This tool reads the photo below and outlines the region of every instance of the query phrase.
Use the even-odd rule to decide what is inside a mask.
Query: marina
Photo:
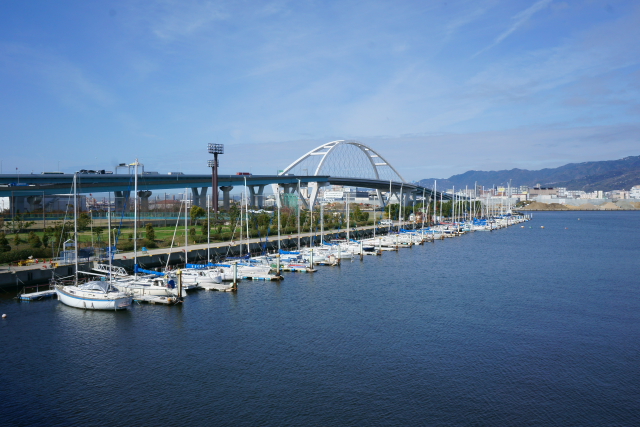
[[[186,2],[0,2],[3,152],[0,158],[0,427],[228,426],[233,427],[630,427],[640,426],[640,223],[639,86],[640,3],[627,1],[337,2],[247,2],[190,0]]]

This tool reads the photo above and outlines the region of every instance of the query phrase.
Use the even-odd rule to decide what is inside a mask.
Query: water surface
[[[316,274],[288,274],[283,282],[242,282],[236,294],[200,291],[190,294],[183,307],[137,306],[123,312],[91,312],[63,306],[55,300],[31,303],[0,299],[0,311],[9,317],[0,322],[0,346],[3,357],[0,409],[2,425],[118,425],[343,426],[347,425],[522,426],[640,426],[640,214],[633,212],[538,212],[530,223],[493,232],[480,232],[348,263],[339,268],[321,268]]]

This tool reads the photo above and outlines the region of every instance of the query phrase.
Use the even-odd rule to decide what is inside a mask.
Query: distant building
[[[614,190],[610,192],[609,197],[610,198],[614,200],[628,199],[629,197],[629,192],[628,192],[624,190]]]
[[[556,189],[552,187],[540,187],[539,185],[534,187],[529,191],[530,198],[533,198],[539,196],[553,196],[557,197],[558,195],[557,189]]]
[[[640,199],[640,185],[638,185],[633,187],[632,187],[629,192],[629,197],[635,199]]]

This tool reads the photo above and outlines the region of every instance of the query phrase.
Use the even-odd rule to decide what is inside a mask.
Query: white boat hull
[[[119,292],[103,294],[79,290],[74,286],[63,286],[65,287],[56,286],[56,292],[59,300],[64,304],[68,306],[84,309],[101,310],[113,310],[124,309],[130,306],[132,301],[132,297]]]

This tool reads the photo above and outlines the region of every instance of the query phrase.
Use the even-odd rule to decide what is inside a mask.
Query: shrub
[[[152,223],[147,223],[145,227],[146,229],[146,239],[150,241],[154,241],[155,239],[155,231]]]
[[[152,248],[157,248],[158,246],[156,242],[147,238],[148,239],[144,239],[141,243],[140,241],[141,247]]]
[[[28,241],[29,245],[33,248],[39,248],[42,246],[42,242],[39,237],[35,232],[31,231],[28,236]]]
[[[16,261],[27,259],[31,256],[36,259],[41,259],[50,258],[51,254],[50,251],[44,248],[39,248],[37,249],[27,249],[13,250],[0,253],[0,263],[3,264]]]

